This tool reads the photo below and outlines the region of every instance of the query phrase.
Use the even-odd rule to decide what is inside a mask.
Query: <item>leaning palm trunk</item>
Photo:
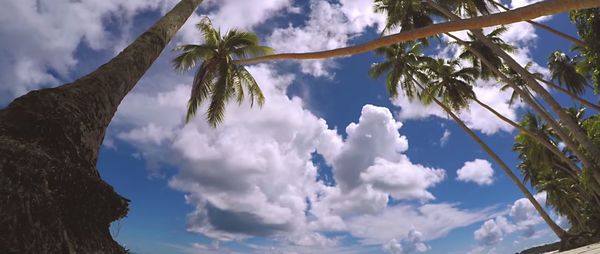
[[[528,20],[524,21],[532,25],[545,30],[562,38],[572,42],[573,43],[579,46],[586,46],[585,42],[582,41],[574,37],[557,30],[549,26],[530,20]],[[511,10],[500,3],[493,1],[492,0],[493,5],[497,6],[505,11],[509,11]]]
[[[537,18],[543,16],[550,15],[571,10],[600,7],[600,1],[596,0],[547,0],[505,12],[482,16],[461,20],[436,24],[421,28],[382,37],[366,43],[348,47],[322,51],[302,53],[287,53],[270,55],[236,61],[237,64],[255,64],[269,61],[288,60],[300,60],[321,59],[348,56],[365,53],[383,47],[402,42],[420,39],[443,33],[474,29],[513,23]]]
[[[561,121],[571,133],[574,138],[590,156],[592,158],[596,165],[600,165],[600,149],[594,145],[585,132],[576,122],[549,93],[539,84],[531,73],[524,68],[509,55],[486,38],[481,30],[475,30],[474,33],[475,37],[482,41],[487,46],[491,48],[495,53],[501,57],[510,68],[514,70],[526,81],[527,85],[543,99],[558,116]],[[560,129],[559,125],[550,117],[546,116],[545,119],[554,129]],[[589,169],[598,169],[595,166]],[[573,149],[577,150],[577,146]]]
[[[552,82],[549,81],[541,78],[536,79],[551,87],[557,90],[570,97],[574,100],[578,101],[589,108],[590,108],[598,112],[600,112],[600,106],[581,97],[573,93],[568,90],[557,85]]]
[[[479,99],[475,98],[473,100],[478,104],[502,120],[515,128],[520,132],[528,136],[533,139],[539,144],[543,146],[550,151],[559,158],[565,163],[569,166],[569,169],[560,167],[565,173],[571,177],[576,180],[579,178],[579,169],[574,162],[569,159],[564,153],[560,152],[556,146],[551,144],[546,140],[535,133],[523,127],[519,124],[509,119],[498,112],[488,105],[482,102]]]
[[[545,116],[544,119],[549,119],[554,122],[549,113],[538,104],[527,91],[522,90],[521,88],[513,84],[513,82],[504,74],[496,68],[479,52],[463,41],[459,38],[449,33],[446,34],[455,40],[480,59],[482,63],[488,67],[491,71],[505,83],[515,90],[531,108],[541,116]],[[593,167],[593,163],[579,150],[577,145],[563,130],[563,128],[557,127],[559,128],[554,127],[556,133],[565,143],[577,156],[583,163],[587,167],[585,168]],[[600,178],[596,178],[596,182],[600,183]],[[558,124],[553,125],[558,127]]]
[[[5,253],[124,253],[124,249],[113,240],[109,232],[109,225],[112,221],[124,217],[128,210],[128,200],[122,197],[100,178],[96,165],[99,150],[107,127],[122,100],[152,64],[175,34],[193,12],[202,0],[183,0],[154,25],[114,58],[91,73],[71,83],[59,87],[34,91],[16,99],[0,112],[0,233],[0,249]]]
[[[507,65],[518,73],[536,93],[540,94],[545,101],[549,104],[573,135],[575,139],[594,159],[595,164],[588,159],[587,154],[583,153],[579,148],[578,144],[571,139],[571,136],[565,133],[563,128],[553,119],[551,115],[547,112],[531,98],[528,94],[508,80],[502,73],[487,62],[479,53],[472,52],[479,58],[497,75],[510,86],[554,129],[556,133],[577,156],[592,173],[598,182],[597,165],[600,158],[595,156],[597,153],[600,157],[599,149],[593,145],[591,141],[582,129],[551,96],[535,79],[531,73],[530,73],[505,52],[489,40],[483,33],[481,29],[471,30],[471,31],[477,39],[481,41],[495,53],[500,56]],[[445,15],[451,20],[458,21],[459,17],[431,0],[426,0],[429,5]]]
[[[580,174],[580,170],[575,163],[571,160],[563,153],[559,151],[557,147],[551,144],[546,140],[535,133],[530,131],[519,124],[507,118],[498,112],[488,105],[482,102],[476,98],[472,99],[478,104],[489,111],[496,116],[505,122],[519,130],[522,133],[532,138],[539,144],[540,144],[550,151],[565,163],[570,168],[560,167],[557,168],[565,173],[577,183],[575,187],[584,194],[588,195],[584,189],[581,181]],[[591,196],[596,203],[596,204],[600,206],[600,190],[593,185],[588,187],[592,190]]]
[[[543,219],[557,236],[561,240],[568,236],[567,232],[557,225],[530,192],[526,187],[497,154],[482,140],[457,116],[453,113],[451,109],[445,105],[432,95],[432,100],[444,110],[466,133],[501,167],[505,174],[509,176],[519,189],[531,203]],[[415,81],[423,91],[424,87]]]

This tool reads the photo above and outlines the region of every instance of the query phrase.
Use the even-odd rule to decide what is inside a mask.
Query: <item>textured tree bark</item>
[[[71,83],[59,87],[34,91],[16,99],[0,112],[0,253],[124,253],[124,248],[114,241],[109,232],[109,223],[125,216],[128,211],[128,200],[122,197],[100,178],[96,166],[99,149],[107,127],[123,98],[136,84],[202,0],[182,0],[175,7],[113,59],[93,72]]]
[[[505,12],[471,18],[462,20],[440,23],[413,30],[382,37],[366,43],[353,46],[329,50],[315,52],[297,53],[286,53],[269,55],[236,61],[237,64],[255,64],[269,61],[288,60],[298,60],[321,59],[354,55],[369,52],[375,49],[406,41],[414,40],[448,32],[475,29],[524,21],[534,19],[540,17],[570,10],[600,7],[600,0],[547,0]]]

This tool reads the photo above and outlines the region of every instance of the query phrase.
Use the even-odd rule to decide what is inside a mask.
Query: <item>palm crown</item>
[[[476,97],[471,84],[475,81],[475,77],[478,73],[478,69],[471,67],[461,67],[459,60],[450,60],[438,59],[433,61],[432,61],[427,65],[428,71],[431,76],[431,80],[423,93],[423,102],[430,103],[433,97],[439,97],[444,104],[455,110],[459,110],[468,106],[470,100]]]
[[[467,44],[478,52],[496,69],[502,69],[503,61],[497,54],[495,54],[491,48],[485,45],[482,41],[478,40],[470,33],[468,34],[470,41],[466,41]],[[492,70],[479,58],[467,48],[463,48],[459,56],[461,58],[470,61],[473,67],[477,68],[479,71],[478,77],[488,81],[491,78],[496,76]],[[517,49],[503,41],[500,37],[501,34],[507,31],[506,27],[502,26],[495,29],[486,36],[490,41],[503,50],[510,53],[515,51]]]
[[[190,121],[195,115],[198,109],[206,100],[211,99],[206,114],[207,121],[213,128],[223,121],[226,103],[233,97],[241,105],[247,93],[253,106],[255,99],[261,107],[264,102],[264,96],[256,81],[245,67],[236,64],[235,60],[264,55],[274,53],[273,49],[259,45],[258,37],[253,33],[233,29],[222,35],[219,30],[214,29],[209,19],[205,17],[195,26],[203,33],[204,44],[200,45],[190,44],[176,47],[175,50],[183,52],[172,60],[175,70],[186,71],[191,69],[201,62],[193,80],[191,94],[188,103],[188,110],[186,116],[186,122]]]
[[[554,51],[548,59],[548,66],[551,72],[552,80],[557,80],[560,85],[564,85],[570,92],[580,95],[585,93],[586,86],[588,86],[586,77],[577,72],[577,62],[572,59],[565,54],[559,51]]]
[[[386,85],[389,96],[393,98],[398,96],[398,84],[403,92],[409,99],[419,95],[416,81],[425,79],[424,74],[421,70],[423,63],[428,61],[428,57],[424,56],[421,51],[421,43],[405,42],[382,48],[377,49],[375,53],[385,57],[385,61],[373,64],[369,70],[369,74],[372,78],[376,78],[387,72]]]

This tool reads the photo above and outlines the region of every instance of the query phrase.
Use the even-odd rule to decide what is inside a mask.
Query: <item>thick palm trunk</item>
[[[600,7],[600,1],[596,0],[546,0],[520,8],[505,12],[482,16],[461,20],[442,23],[432,25],[422,28],[381,37],[372,41],[354,46],[322,51],[302,53],[290,53],[276,54],[236,61],[237,64],[255,64],[268,61],[289,60],[300,60],[321,59],[347,56],[365,53],[383,47],[402,42],[414,40],[448,32],[475,29],[512,23],[534,19],[539,17],[558,13],[571,10]]]
[[[452,112],[452,110],[438,100],[437,98],[433,97],[433,101],[438,105],[461,127],[483,150],[499,165],[506,175],[516,184],[519,189],[532,204],[543,219],[557,236],[561,240],[568,236],[567,232],[565,231],[556,224],[531,193],[515,174],[510,169],[498,155],[482,140],[469,128],[466,125],[461,119]],[[423,91],[424,87],[419,84],[419,86]]]
[[[557,30],[551,27],[534,21],[528,20],[524,21],[532,25],[547,31],[571,42],[579,46],[586,46],[585,42],[582,41],[574,37]],[[504,10],[505,11],[509,11],[511,10],[500,3],[493,1],[492,2],[493,4],[498,7]]]
[[[590,108],[598,112],[600,112],[600,106],[583,98],[580,97],[566,89],[559,86],[547,80],[540,78],[536,79],[551,87],[557,90],[570,97],[574,100],[578,101],[589,108]]]
[[[170,40],[193,12],[202,0],[183,0],[117,56],[93,72],[69,84],[55,88],[33,91],[16,99],[0,112],[0,233],[0,249],[5,253],[121,253],[125,250],[112,239],[108,229],[111,222],[125,216],[128,210],[128,201],[115,192],[112,187],[101,179],[96,168],[98,153],[107,127],[119,104],[160,54]]]

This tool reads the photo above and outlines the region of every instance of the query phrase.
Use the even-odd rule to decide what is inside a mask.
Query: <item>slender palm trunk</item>
[[[588,195],[584,189],[583,189],[580,176],[581,169],[563,153],[559,151],[557,147],[551,144],[545,139],[521,126],[521,125],[507,118],[498,112],[488,105],[482,102],[476,98],[473,100],[486,109],[505,122],[516,128],[521,132],[526,135],[534,139],[537,143],[542,145],[563,161],[569,167],[567,168],[558,166],[559,170],[564,172],[575,181],[577,182],[576,188],[582,192],[582,194]],[[591,196],[596,203],[596,204],[600,205],[600,190],[593,185],[589,187],[592,191]],[[594,179],[597,181],[598,179]]]
[[[574,100],[578,101],[589,108],[590,108],[598,112],[600,112],[600,106],[583,98],[580,97],[564,88],[561,87],[547,80],[540,78],[536,79],[551,87],[557,90],[570,97]]]
[[[363,44],[330,50],[302,53],[290,53],[276,54],[236,61],[237,64],[255,64],[268,61],[289,60],[298,60],[321,59],[348,56],[365,53],[383,47],[402,42],[425,38],[442,33],[473,29],[513,23],[533,19],[539,17],[558,13],[571,10],[600,7],[600,1],[596,0],[547,0],[505,12],[456,21],[441,23],[432,25],[422,28],[381,37],[372,41]]]
[[[478,51],[459,38],[449,33],[446,34],[458,42],[482,61],[482,63],[488,67],[491,71],[505,83],[512,87],[531,108],[548,122],[555,124],[551,124],[555,132],[575,154],[580,159],[584,165],[588,169],[594,165],[579,149],[578,145],[565,133],[561,127],[557,127],[558,125],[546,110],[536,102],[530,94],[514,84],[508,77],[495,67]],[[600,178],[596,178],[596,182],[600,183]]]
[[[475,30],[470,30],[477,39],[481,41],[488,47],[492,49],[509,67],[517,72],[527,83],[529,87],[542,96],[542,97],[556,113],[573,135],[575,139],[590,155],[594,163],[589,160],[586,154],[580,151],[579,147],[556,121],[552,117],[549,113],[542,109],[541,105],[536,104],[531,97],[521,89],[508,80],[501,72],[488,63],[482,55],[477,52],[472,52],[496,74],[500,74],[499,76],[510,86],[551,126],[563,141],[579,158],[587,167],[592,172],[599,169],[596,165],[600,165],[600,149],[593,145],[591,141],[583,130],[552,97],[535,79],[531,73],[530,73],[505,52],[487,38],[480,28]],[[458,16],[431,0],[427,0],[427,3],[433,8],[447,16],[448,19],[455,21],[461,20]]]
[[[556,224],[531,193],[515,174],[510,169],[498,155],[482,140],[469,128],[466,125],[461,119],[452,112],[453,111],[436,98],[432,97],[433,101],[438,105],[461,127],[483,150],[499,165],[506,175],[508,175],[520,190],[531,203],[551,229],[561,240],[568,236],[567,232],[565,231]],[[415,81],[423,91],[424,87]]]
[[[478,104],[502,120],[515,128],[524,134],[535,140],[539,144],[543,146],[550,151],[564,162],[570,168],[561,168],[564,172],[576,180],[580,177],[578,175],[580,170],[575,164],[575,163],[568,158],[565,154],[559,151],[557,147],[551,144],[546,140],[535,133],[523,127],[519,124],[507,118],[492,108],[488,105],[482,102],[479,99],[475,98],[473,100]]]
[[[531,73],[520,65],[520,64],[504,51],[498,47],[485,36],[482,31],[478,30],[473,31],[476,38],[480,40],[502,58],[509,67],[517,72],[526,82],[531,89],[543,98],[546,103],[550,106],[575,139],[590,156],[596,165],[600,165],[600,149],[594,145],[585,132],[576,122],[548,92],[539,84]],[[561,127],[549,117],[547,117],[547,121],[553,128],[557,129]],[[593,170],[598,170],[598,167],[593,167]]]
[[[0,249],[9,253],[123,253],[124,249],[113,240],[108,229],[111,222],[125,216],[128,210],[128,200],[122,197],[100,178],[96,166],[99,150],[107,127],[122,100],[147,70],[202,0],[182,0],[154,25],[114,58],[91,73],[71,83],[55,88],[33,91],[16,99],[0,112],[0,233]]]
[[[574,37],[557,30],[551,27],[534,21],[528,20],[526,20],[527,23],[532,24],[532,25],[545,30],[562,38],[572,42],[573,43],[579,46],[586,46],[585,42],[582,41]],[[499,7],[505,11],[509,11],[511,10],[500,3],[493,1],[492,2],[495,6]]]

